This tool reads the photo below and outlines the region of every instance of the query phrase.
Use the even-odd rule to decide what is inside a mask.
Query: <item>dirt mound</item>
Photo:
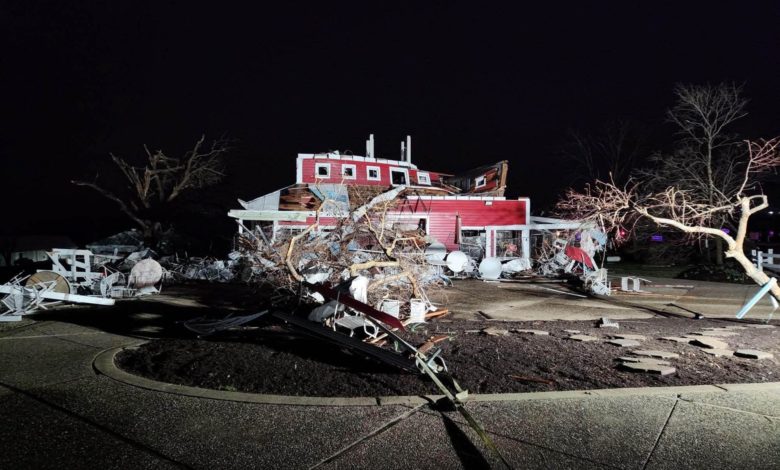
[[[639,321],[621,321],[619,330],[597,328],[594,322],[509,322],[440,321],[422,326],[406,335],[412,344],[421,344],[432,335],[447,334],[451,339],[440,343],[451,374],[464,387],[475,393],[491,393],[754,382],[780,380],[780,328],[734,330],[738,334],[723,339],[734,347],[748,347],[773,353],[775,359],[755,360],[708,355],[693,345],[658,340],[665,336],[678,336],[707,328],[735,325],[730,321],[658,318]],[[305,396],[372,396],[437,394],[436,387],[422,376],[403,372],[334,345],[270,324],[253,329],[221,335],[210,339],[163,339],[150,342],[137,349],[124,351],[117,358],[118,366],[129,372],[165,382],[222,390]],[[640,349],[658,349],[678,353],[680,357],[670,361],[678,372],[664,377],[619,370],[616,359],[628,355],[630,350],[604,343],[612,334],[644,334]],[[579,342],[569,339],[570,333],[563,330],[576,330],[600,338],[599,342]],[[533,329],[550,331],[546,337],[510,331],[516,329]],[[481,331],[489,327],[509,331],[505,336],[487,335]]]

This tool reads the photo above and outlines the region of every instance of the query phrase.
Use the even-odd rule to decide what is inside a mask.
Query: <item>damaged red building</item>
[[[508,166],[506,161],[480,167],[458,175],[420,169],[411,162],[411,141],[409,137],[401,146],[401,160],[375,158],[373,135],[366,143],[366,156],[347,155],[336,152],[297,155],[295,183],[273,192],[248,201],[239,200],[242,208],[229,211],[229,216],[238,220],[240,232],[260,226],[272,237],[301,231],[318,220],[323,230],[336,225],[338,218],[353,216],[359,194],[364,201],[367,196],[383,196],[401,201],[387,215],[387,222],[402,230],[417,229],[424,231],[433,243],[438,242],[449,251],[460,250],[477,259],[488,257],[523,258],[529,262],[532,230],[566,228],[562,226],[545,226],[547,222],[563,222],[550,219],[530,218],[530,198],[509,199],[504,196]],[[327,200],[327,207],[319,207]]]

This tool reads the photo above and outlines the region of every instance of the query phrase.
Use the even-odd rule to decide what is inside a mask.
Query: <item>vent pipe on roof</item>
[[[375,158],[374,138],[374,134],[370,134],[369,138],[366,142],[366,156],[371,158]]]
[[[368,135],[368,139],[366,142],[366,156],[372,158],[376,158],[376,155],[374,153],[374,134],[370,134]]]
[[[401,145],[401,161],[405,161],[406,160],[405,145],[405,144],[402,140]]]
[[[406,147],[405,154],[407,163],[411,163],[411,136],[407,135],[406,140]]]

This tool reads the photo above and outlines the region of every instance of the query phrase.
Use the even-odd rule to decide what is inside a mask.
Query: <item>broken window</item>
[[[378,181],[381,179],[380,174],[380,168],[376,166],[368,166],[366,170],[367,172],[367,180],[372,181]]]
[[[352,164],[343,164],[342,167],[342,177],[345,179],[355,179],[356,177],[356,165]]]
[[[406,170],[398,169],[391,169],[391,183],[394,185],[408,185],[408,174]]]
[[[521,256],[521,231],[513,230],[498,230],[495,232],[496,242],[496,256],[503,257],[517,257]]]
[[[317,178],[329,178],[330,176],[330,164],[328,163],[317,163],[315,167],[315,173]]]
[[[484,257],[485,253],[486,231],[484,230],[478,230],[462,229],[460,235],[460,244],[459,249],[470,257],[474,259],[478,260]]]
[[[486,176],[482,175],[484,176],[477,177],[475,180],[475,186],[476,188],[480,188],[486,186]]]
[[[417,174],[417,178],[418,184],[423,185],[430,185],[431,183],[429,173],[425,172],[418,172]]]

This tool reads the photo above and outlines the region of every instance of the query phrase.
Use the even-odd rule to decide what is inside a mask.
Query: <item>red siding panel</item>
[[[456,218],[459,214],[461,220],[461,227],[483,227],[490,226],[523,225],[527,223],[526,204],[524,200],[496,200],[492,201],[474,200],[425,200],[429,208],[429,222],[428,233],[446,246],[451,251],[459,248],[455,242]],[[487,201],[492,205],[486,205]]]
[[[407,169],[409,174],[409,184],[414,185],[418,184],[416,174],[418,170],[393,164],[373,162],[366,162],[335,159],[318,159],[306,158],[302,160],[302,183],[309,183],[321,182],[326,183],[339,183],[361,185],[376,185],[391,186],[390,172],[390,168],[396,167]],[[316,163],[326,163],[330,165],[330,178],[316,178],[315,173]],[[347,179],[342,177],[342,167],[345,165],[354,165],[356,170],[355,175],[356,179]],[[380,180],[367,180],[367,168],[368,166],[379,167],[380,171]],[[440,174],[435,172],[428,172],[432,183],[438,182],[441,178]]]

